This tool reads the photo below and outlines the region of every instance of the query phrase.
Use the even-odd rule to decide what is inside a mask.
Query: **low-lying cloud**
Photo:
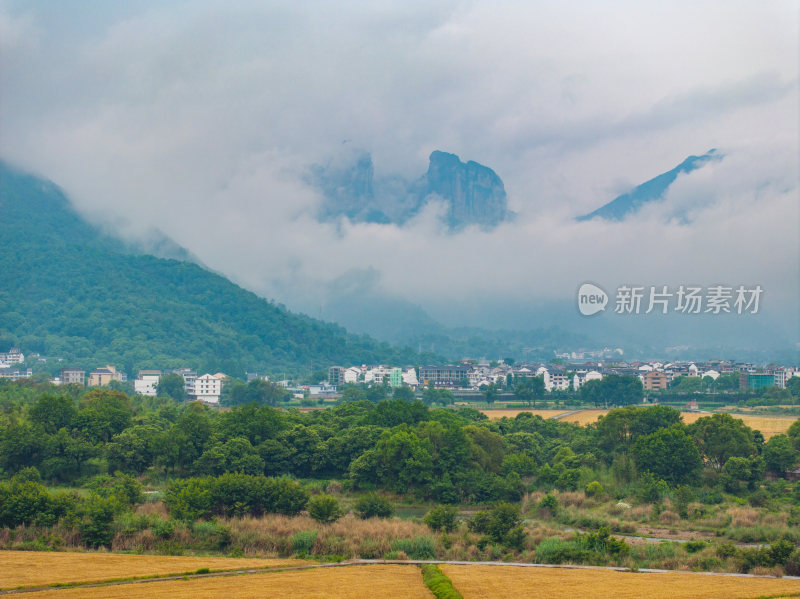
[[[97,220],[114,222],[132,237],[156,226],[206,263],[255,291],[313,313],[339,278],[360,270],[379,273],[373,284],[382,292],[431,307],[470,298],[514,300],[571,298],[579,282],[663,284],[697,283],[762,284],[775,317],[797,325],[798,279],[798,70],[795,2],[602,3],[406,3],[268,3],[243,1],[60,7],[26,2],[0,2],[0,152],[3,158],[48,177],[64,187],[79,208]],[[317,222],[321,194],[303,181],[307,166],[337,157],[345,142],[372,152],[377,174],[417,177],[425,171],[429,152],[439,148],[490,166],[503,178],[517,219],[488,232],[473,228],[447,235],[432,204],[404,226]],[[628,189],[712,147],[720,148],[726,159],[678,178],[663,201],[620,223],[573,221]],[[685,210],[691,223],[672,217]]]

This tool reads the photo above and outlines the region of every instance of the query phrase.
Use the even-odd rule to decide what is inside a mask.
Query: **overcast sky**
[[[515,299],[571,298],[580,282],[663,284],[762,284],[766,307],[797,330],[800,277],[800,216],[798,212],[798,2],[786,1],[441,2],[192,2],[60,2],[0,1],[0,157],[59,183],[79,209],[134,235],[156,226],[209,265],[257,292],[303,308],[324,302],[327,285],[348,272],[373,269],[382,291],[431,307],[469,295]],[[314,215],[321,198],[302,181],[307,165],[330,160],[350,147],[371,151],[377,175],[420,176],[436,148],[492,167],[504,181],[517,220],[488,233],[475,230],[445,235],[432,208],[404,226],[317,223]],[[634,186],[714,146],[726,157],[677,180],[666,202],[622,223],[572,221]],[[665,222],[677,205],[690,208],[693,223]],[[444,266],[435,278],[419,276],[432,259]]]

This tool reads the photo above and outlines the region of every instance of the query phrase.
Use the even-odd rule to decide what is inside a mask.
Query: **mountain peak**
[[[492,169],[473,161],[464,163],[456,154],[435,150],[430,154],[428,169],[417,181],[410,182],[396,177],[375,178],[371,156],[367,153],[359,154],[345,166],[312,166],[309,182],[320,190],[326,198],[319,213],[322,220],[333,220],[344,216],[354,222],[390,223],[402,225],[418,213],[430,201],[444,202],[446,207],[446,222],[451,231],[475,224],[490,229],[511,216],[506,205],[506,194],[502,180]]]
[[[678,175],[691,172],[700,168],[712,160],[719,161],[725,156],[713,148],[699,156],[691,155],[674,168],[651,179],[637,186],[629,192],[621,195],[591,213],[575,218],[579,221],[591,220],[597,217],[607,220],[620,221],[635,213],[645,204],[663,200],[665,193],[673,182],[677,179]]]

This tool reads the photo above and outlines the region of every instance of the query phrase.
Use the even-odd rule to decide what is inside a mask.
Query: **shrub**
[[[291,545],[294,552],[298,554],[309,555],[311,551],[318,534],[316,530],[304,530],[296,532],[291,538]]]
[[[592,481],[587,485],[585,490],[585,494],[590,497],[594,497],[602,495],[603,491],[603,486],[597,481]]]
[[[684,547],[688,553],[692,554],[698,552],[707,547],[707,543],[704,541],[687,541],[684,545]]]
[[[429,560],[435,558],[435,542],[433,537],[426,535],[420,535],[410,539],[406,538],[396,539],[391,542],[390,546],[391,550],[397,554],[404,553],[408,558],[418,560]]]
[[[549,510],[553,515],[558,511],[559,505],[558,499],[552,494],[548,493],[542,497],[538,505],[538,509],[543,510]]]
[[[308,502],[307,507],[310,516],[316,521],[327,524],[334,522],[342,516],[342,509],[337,499],[331,495],[325,494],[321,494],[311,497]]]
[[[787,559],[784,565],[784,570],[787,575],[796,576],[800,576],[800,549],[795,549],[792,553]]]
[[[388,518],[392,516],[394,512],[391,502],[387,499],[381,496],[376,493],[372,492],[358,499],[355,504],[354,509],[357,515],[362,519],[367,519],[373,517],[384,518]]]
[[[515,505],[502,502],[496,505],[492,511],[488,512],[484,511],[478,512],[469,524],[470,528],[476,532],[487,534],[489,539],[496,543],[507,544],[512,540],[519,545],[520,531],[514,531],[513,538],[508,534],[521,524],[519,508]],[[521,536],[524,538],[524,531]]]
[[[456,527],[456,518],[459,511],[455,507],[439,505],[428,512],[423,519],[426,525],[434,531],[438,531],[442,530],[446,532],[452,532]]]
[[[786,539],[780,539],[770,544],[769,551],[770,558],[773,563],[777,565],[784,565],[789,559],[792,554],[795,550],[795,544]]]
[[[590,556],[590,552],[579,542],[575,540],[566,541],[558,538],[549,538],[544,540],[536,547],[535,556],[535,563],[561,564],[570,562],[575,563],[582,563],[588,560]]]

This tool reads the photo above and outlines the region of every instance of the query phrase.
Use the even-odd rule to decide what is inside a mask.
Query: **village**
[[[791,377],[800,377],[800,367],[774,364],[766,368],[747,363],[720,360],[690,362],[631,361],[606,360],[571,362],[558,358],[553,362],[518,363],[511,359],[493,361],[465,359],[454,364],[410,366],[403,367],[390,365],[330,366],[326,379],[303,385],[292,379],[271,380],[266,374],[246,373],[246,382],[261,379],[283,387],[295,397],[338,398],[346,385],[387,385],[392,388],[400,387],[445,389],[466,394],[480,392],[490,385],[500,388],[511,388],[512,381],[526,378],[541,377],[545,392],[575,392],[589,381],[600,380],[609,375],[634,376],[640,380],[645,391],[664,391],[672,387],[681,376],[697,380],[713,392],[720,375],[735,375],[735,389],[749,391],[772,387],[785,389]],[[156,396],[161,378],[166,375],[180,375],[183,379],[186,398],[212,405],[219,404],[225,382],[233,377],[221,372],[200,374],[192,368],[138,370],[134,377],[112,365],[105,365],[89,371],[65,367],[49,381],[55,385],[77,385],[89,387],[104,387],[116,383],[132,382],[133,392],[145,396]],[[0,378],[17,380],[33,377],[32,368],[22,368],[26,357],[17,347],[0,354]],[[729,386],[718,391],[732,390]]]

